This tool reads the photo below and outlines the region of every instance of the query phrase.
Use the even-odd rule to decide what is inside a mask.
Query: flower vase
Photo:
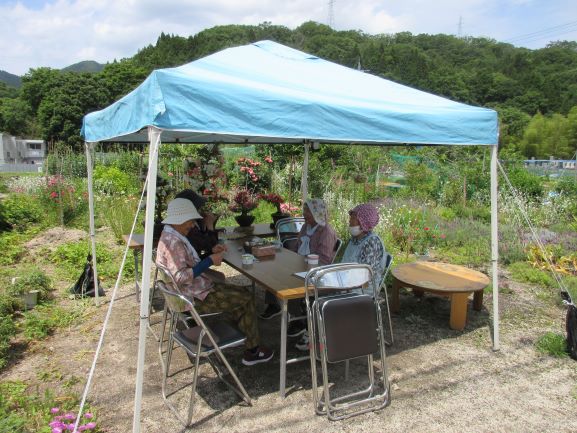
[[[255,217],[256,216],[254,216],[244,212],[234,218],[240,227],[250,227],[254,221]]]

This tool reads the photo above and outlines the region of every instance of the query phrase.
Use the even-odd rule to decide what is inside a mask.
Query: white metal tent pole
[[[490,186],[491,196],[491,252],[492,274],[493,300],[493,350],[499,350],[500,341],[499,332],[499,289],[498,266],[498,189],[497,166],[497,158],[498,144],[491,147],[490,176],[491,182]]]
[[[154,223],[157,170],[158,152],[161,136],[161,130],[150,126],[148,130],[150,143],[149,148],[148,181],[145,221],[145,229],[142,274],[141,287],[140,317],[139,340],[137,369],[133,421],[133,433],[140,433],[140,421],[143,379],[146,341],[149,307],[150,273],[152,258],[152,246]]]
[[[301,189],[302,199],[303,205],[308,197],[308,172],[309,154],[309,150],[310,144],[307,140],[304,144],[304,148],[305,152],[304,156],[302,173],[301,180]]]
[[[94,205],[93,182],[93,168],[92,153],[95,143],[85,142],[85,148],[86,154],[88,191],[89,211],[89,221],[92,257],[93,270],[95,290],[95,303],[97,307],[100,304],[99,297],[98,274],[97,269],[96,243],[95,236]]]

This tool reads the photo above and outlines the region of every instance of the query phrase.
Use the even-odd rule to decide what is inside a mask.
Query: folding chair
[[[336,259],[341,248],[343,244],[343,241],[339,238],[337,238],[334,249],[334,255],[332,263],[334,263],[335,259]]]
[[[352,263],[321,266],[310,271],[305,279],[307,312],[310,340],[310,352],[314,406],[317,414],[326,414],[330,420],[338,420],[363,413],[382,409],[390,403],[390,388],[387,376],[385,361],[385,347],[381,313],[375,285],[371,284],[373,277],[372,269],[367,265]],[[357,358],[367,358],[368,388],[356,391],[338,397],[332,396],[328,372],[328,365]],[[317,358],[321,362],[323,390],[319,395],[317,380]],[[372,358],[377,352],[380,356],[380,373],[375,371]]]
[[[173,412],[181,423],[186,427],[190,426],[193,417],[199,366],[201,356],[207,360],[219,378],[243,399],[247,404],[251,405],[251,401],[245,389],[222,352],[222,350],[244,344],[246,336],[237,329],[223,321],[212,321],[207,324],[203,318],[220,314],[199,315],[196,310],[192,301],[179,293],[175,282],[170,273],[163,266],[157,265],[162,277],[157,280],[157,287],[163,295],[165,300],[165,311],[163,318],[159,349],[163,375],[162,384],[162,394],[164,402]],[[170,367],[173,349],[175,344],[185,350],[193,364],[193,378],[191,384],[191,394],[188,412],[186,419],[181,418],[176,407],[169,401],[169,397],[175,394],[185,387],[180,387],[167,394],[167,379],[177,373],[170,375]],[[163,357],[163,345],[167,319],[170,315],[168,334],[168,346],[166,350],[166,358]],[[234,384],[227,379],[221,367],[226,369]],[[180,330],[176,325],[179,321],[182,325]],[[214,360],[211,355],[216,355]]]
[[[383,296],[386,304],[388,322],[389,326],[390,337],[390,341],[385,340],[387,344],[392,346],[394,342],[394,338],[393,334],[392,323],[388,297],[388,293],[385,281],[392,264],[393,260],[393,256],[386,252],[385,259],[385,268],[379,285],[377,288],[377,293],[379,293],[379,302],[382,303],[383,301]]]
[[[285,246],[285,243],[296,240],[298,234],[305,223],[304,217],[288,217],[278,220],[275,226],[277,236],[277,240]]]

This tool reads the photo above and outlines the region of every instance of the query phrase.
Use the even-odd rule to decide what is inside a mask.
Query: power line
[[[543,29],[513,37],[503,41],[511,43],[514,42],[518,43],[523,41],[524,42],[540,39],[546,37],[554,36],[573,32],[577,30],[577,21],[574,21],[567,23]]]

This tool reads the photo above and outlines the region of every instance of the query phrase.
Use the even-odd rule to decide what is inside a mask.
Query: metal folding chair
[[[305,223],[304,217],[289,217],[278,220],[275,226],[276,231],[277,239],[280,242],[284,245],[287,241],[296,239],[296,235],[298,234]]]
[[[332,263],[334,263],[334,262],[336,259],[343,244],[343,243],[342,239],[338,238],[337,238],[334,249],[334,255]]]
[[[313,394],[315,410],[317,414],[326,414],[330,420],[337,420],[367,412],[382,409],[390,403],[390,391],[385,362],[385,347],[381,313],[375,286],[372,282],[373,274],[371,266],[353,263],[346,263],[315,268],[308,273],[305,279],[307,314],[309,331]],[[357,358],[365,358],[367,362],[368,386],[364,389],[336,397],[331,395],[331,388],[328,371],[328,365]],[[317,381],[317,358],[321,362],[323,390],[319,393]],[[380,372],[375,370],[373,359],[375,354],[380,354]]]
[[[162,394],[164,402],[173,412],[179,421],[186,427],[190,426],[193,417],[199,366],[201,358],[205,358],[221,380],[225,383],[247,403],[251,406],[251,401],[245,389],[222,352],[222,350],[244,344],[247,337],[237,329],[223,321],[213,321],[206,323],[203,318],[220,314],[199,315],[196,310],[192,301],[179,293],[177,285],[169,272],[161,266],[157,265],[161,277],[157,281],[157,289],[163,294],[165,301],[165,307],[162,324],[159,349],[163,375],[162,384]],[[167,392],[167,380],[178,372],[170,374],[170,367],[174,345],[181,347],[186,351],[193,364],[193,373],[190,402],[186,420],[181,417],[178,410],[168,398],[184,388],[180,387],[171,392]],[[170,316],[168,331],[168,346],[164,353],[163,346],[165,340],[166,324]],[[226,371],[232,379],[233,384],[226,378]],[[180,322],[181,326],[176,326]]]
[[[385,258],[385,268],[379,285],[377,289],[379,301],[381,304],[383,301],[386,303],[387,315],[389,327],[390,337],[390,341],[385,340],[388,345],[394,345],[394,340],[391,315],[389,305],[388,292],[385,281],[390,269],[393,262],[393,257],[390,253],[386,253]]]

